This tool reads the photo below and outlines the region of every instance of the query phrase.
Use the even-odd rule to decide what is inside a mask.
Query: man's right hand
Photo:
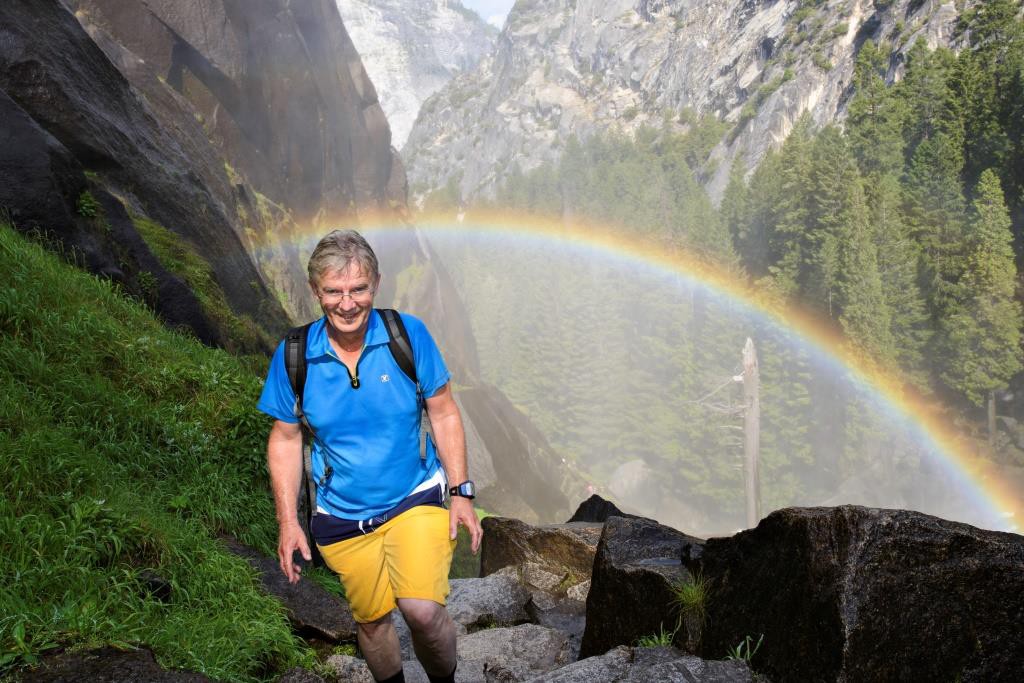
[[[280,568],[292,585],[300,579],[301,567],[293,561],[294,551],[299,550],[303,558],[308,561],[312,560],[311,552],[305,535],[299,525],[295,522],[280,526],[278,552]]]

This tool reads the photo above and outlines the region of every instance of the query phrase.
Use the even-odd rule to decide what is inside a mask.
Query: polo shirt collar
[[[328,339],[326,325],[326,317],[322,317],[311,326],[306,347],[306,359],[312,359],[328,355],[334,355]],[[378,311],[374,308],[371,312],[365,336],[364,346],[369,347],[382,344],[388,344],[390,340],[385,326]]]

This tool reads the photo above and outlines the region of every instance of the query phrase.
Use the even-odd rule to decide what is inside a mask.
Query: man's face
[[[313,287],[314,294],[318,297],[323,311],[330,326],[345,336],[365,332],[370,313],[373,308],[373,299],[379,278],[375,282],[370,275],[364,272],[358,263],[352,263],[342,271],[330,271],[321,276],[319,283]]]

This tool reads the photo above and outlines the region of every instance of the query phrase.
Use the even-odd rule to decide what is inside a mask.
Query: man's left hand
[[[482,528],[473,507],[471,500],[465,497],[453,496],[450,501],[450,539],[456,539],[459,524],[466,527],[471,537],[471,549],[473,554],[477,554],[482,538]]]

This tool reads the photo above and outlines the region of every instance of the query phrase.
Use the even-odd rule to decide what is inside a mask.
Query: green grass
[[[672,602],[682,616],[690,617],[702,624],[706,621],[710,582],[699,573],[675,584],[672,588],[673,597]]]
[[[679,627],[677,625],[676,630],[670,631],[665,631],[663,623],[658,633],[640,637],[636,641],[636,646],[648,648],[671,646]]]
[[[253,409],[267,359],[235,357],[165,329],[145,307],[122,296],[113,286],[69,266],[0,224],[0,481],[0,670],[33,662],[51,646],[93,646],[105,643],[144,644],[152,648],[163,665],[197,670],[221,681],[269,681],[290,665],[312,663],[312,651],[292,635],[282,607],[262,594],[247,563],[224,552],[216,535],[226,533],[273,555],[277,531],[263,458],[268,422]],[[145,593],[140,575],[147,569],[171,582],[171,598],[166,604]]]
[[[277,340],[271,338],[248,316],[239,316],[232,311],[223,292],[216,282],[210,265],[182,238],[158,223],[139,216],[132,216],[133,223],[163,267],[183,279],[195,294],[204,312],[219,329],[226,332],[226,347],[233,352],[254,352],[264,348],[272,348]]]

